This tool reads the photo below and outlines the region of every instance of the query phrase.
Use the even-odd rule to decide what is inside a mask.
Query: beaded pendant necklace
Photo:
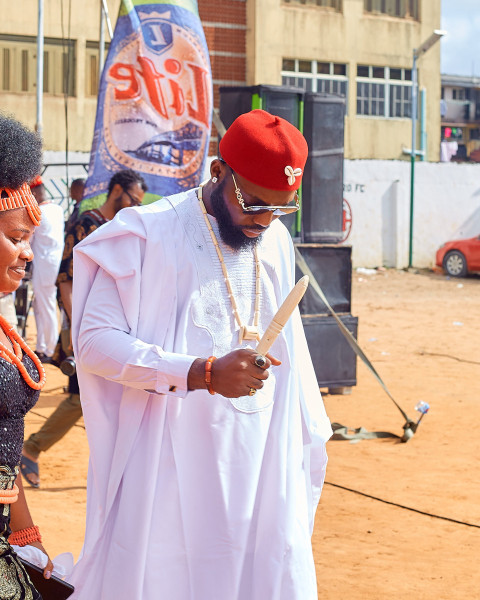
[[[235,319],[240,328],[239,333],[239,341],[240,345],[244,340],[259,340],[260,338],[258,326],[260,314],[260,264],[256,247],[254,247],[255,273],[255,292],[254,315],[253,325],[244,325],[240,318],[236,301],[234,296],[227,269],[224,260],[223,255],[212,227],[208,218],[208,214],[203,201],[203,183],[198,190],[198,197],[200,206],[208,229],[219,259],[232,308]]]
[[[0,342],[0,356],[17,367],[22,377],[29,387],[36,390],[41,390],[45,384],[46,376],[43,366],[36,354],[32,351],[21,337],[2,315],[0,315],[0,326],[12,344],[13,351],[9,349],[6,345]],[[25,366],[22,362],[22,350],[28,355],[33,362],[39,374],[39,381],[35,382],[29,374]]]

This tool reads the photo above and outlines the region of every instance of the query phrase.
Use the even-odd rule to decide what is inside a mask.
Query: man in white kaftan
[[[33,237],[31,245],[34,253],[32,276],[32,283],[34,294],[33,307],[37,331],[36,352],[41,360],[47,361],[53,354],[58,340],[59,328],[57,305],[57,291],[56,282],[64,247],[64,215],[62,207],[55,202],[47,198],[44,186],[39,177],[32,185],[32,192],[38,201],[42,214],[42,220]]]
[[[310,536],[326,469],[325,443],[331,434],[308,351],[298,308],[275,342],[265,370],[254,364],[256,339],[239,341],[239,331],[212,236],[218,240],[239,315],[245,324],[253,321],[256,290],[260,295],[258,330],[260,336],[294,284],[294,258],[291,237],[269,207],[254,217],[232,203],[230,207],[242,236],[256,241],[233,248],[223,239],[221,223],[212,213],[212,197],[235,199],[232,181],[233,167],[245,200],[259,197],[262,188],[242,175],[242,166],[227,158],[228,146],[220,146],[227,164],[217,160],[212,163],[212,180],[203,189],[208,218],[203,214],[196,189],[138,209],[126,209],[75,248],[73,334],[84,414],[91,453],[88,483],[87,518],[85,544],[71,581],[76,587],[74,600],[159,600],[317,600],[317,590]],[[296,187],[290,187],[263,197],[261,206],[287,205]],[[210,394],[202,377],[210,355],[218,356],[212,365]],[[288,158],[298,176],[307,156],[302,159]],[[262,110],[250,119],[272,120]],[[253,245],[261,268],[256,278]]]

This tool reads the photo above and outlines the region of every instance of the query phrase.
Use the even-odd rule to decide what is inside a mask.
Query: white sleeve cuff
[[[157,380],[154,392],[160,394],[166,394],[180,397],[184,397],[188,391],[188,374],[192,364],[198,357],[163,351],[160,346],[153,346],[161,360],[161,369],[157,370]],[[152,392],[154,390],[146,390]]]

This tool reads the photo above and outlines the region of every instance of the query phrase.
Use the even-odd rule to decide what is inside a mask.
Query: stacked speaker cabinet
[[[343,97],[325,94],[306,92],[304,96],[304,135],[310,148],[303,178],[301,244],[296,245],[323,291],[330,305],[350,332],[356,339],[358,331],[358,318],[351,315],[351,292],[352,272],[351,247],[338,245],[342,239],[343,209],[343,179],[345,102]],[[319,386],[328,388],[331,393],[342,393],[356,384],[356,356],[343,335],[334,318],[311,288],[306,294],[300,305],[303,323]]]
[[[331,393],[340,393],[356,384],[356,356],[343,335],[336,321],[320,298],[310,285],[300,304],[302,320],[319,387],[328,388]],[[352,277],[351,246],[341,246],[329,244],[308,244],[298,243],[296,247],[306,262],[332,308],[352,335],[357,338],[358,318],[351,315],[351,289]],[[297,265],[296,272],[297,281],[303,274]]]
[[[220,118],[227,129],[239,115],[254,109],[261,109],[283,118],[303,132],[303,119],[304,109],[303,105],[304,89],[290,86],[257,85],[244,87],[220,87]],[[293,239],[300,240],[301,230],[301,214],[295,213],[284,217],[282,221],[288,229]]]
[[[344,131],[345,101],[341,96],[306,92],[304,96],[304,128],[303,132],[309,147],[309,154],[302,182],[302,241],[310,243],[338,243],[342,238]]]
[[[351,246],[338,245],[342,238],[344,130],[345,100],[339,96],[305,92],[300,88],[281,86],[259,85],[247,87],[220,87],[220,118],[227,129],[236,117],[257,107],[286,119],[302,131],[309,146],[309,155],[303,177],[301,194],[302,204],[301,215],[288,215],[281,220],[289,230],[297,247],[323,290],[328,301],[349,331],[357,338],[358,319],[351,314],[351,285],[352,277]],[[356,356],[345,339],[335,320],[313,290],[309,288],[300,304],[302,319],[319,386],[328,389],[332,393],[344,391],[356,384]],[[297,267],[297,279],[303,275]]]
[[[220,118],[227,129],[239,115],[254,109],[262,109],[287,120],[302,131],[303,96],[304,92],[302,88],[284,86],[262,85],[254,86],[220,87]]]

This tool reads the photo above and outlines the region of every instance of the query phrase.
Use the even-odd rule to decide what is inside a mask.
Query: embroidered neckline
[[[203,191],[202,193],[203,183],[198,187],[198,197],[200,206],[220,263],[235,320],[239,326],[239,341],[240,345],[244,340],[260,340],[258,325],[259,327],[260,309],[260,265],[256,246],[253,250],[255,263],[255,290],[254,313],[253,325],[244,325],[241,320],[238,311],[238,307],[233,292],[230,280],[221,249],[210,222],[208,218],[208,214],[203,201]]]

